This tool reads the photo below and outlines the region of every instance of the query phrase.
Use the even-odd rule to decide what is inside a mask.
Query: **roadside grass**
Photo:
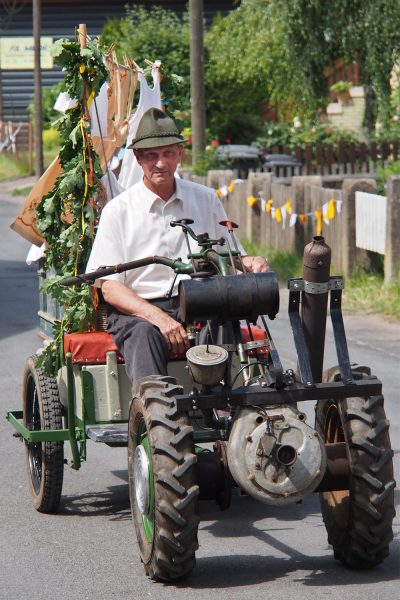
[[[400,281],[385,285],[383,275],[379,274],[365,272],[361,267],[357,267],[352,277],[346,279],[343,295],[343,307],[347,312],[368,314],[371,313],[381,313],[387,316],[400,320]]]
[[[0,154],[0,181],[3,181],[23,176],[30,174],[29,167],[29,161],[27,153],[21,153],[18,158],[18,160],[16,160],[15,156],[4,152]]]
[[[366,272],[358,266],[351,277],[346,278],[343,296],[343,311],[350,313],[361,313],[365,314],[378,313],[400,320],[400,280],[385,286],[382,274]],[[275,272],[280,282],[286,285],[287,279],[302,276],[302,257],[295,254],[272,250],[268,250],[260,245],[244,241],[243,245],[248,253],[252,255],[267,256],[271,267]]]
[[[302,259],[298,254],[279,251],[271,249],[267,249],[259,244],[245,241],[241,241],[246,251],[250,255],[257,255],[267,257],[270,267],[276,274],[280,282],[286,283],[289,278],[301,277],[302,271]]]
[[[30,192],[31,191],[33,186],[29,186],[25,187],[21,187],[19,188],[17,187],[12,190],[11,194],[13,197],[20,196],[26,197]]]
[[[11,154],[2,152],[0,155],[0,181],[4,181],[34,174],[29,170],[29,159],[28,152],[22,152],[18,154],[18,161],[15,156]],[[56,156],[58,149],[45,147],[43,156],[44,168],[45,170],[49,166]]]

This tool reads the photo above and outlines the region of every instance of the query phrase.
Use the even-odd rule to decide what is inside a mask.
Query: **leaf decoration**
[[[55,274],[46,279],[40,290],[51,295],[63,308],[63,317],[53,325],[53,339],[41,355],[39,361],[48,373],[56,373],[63,360],[63,337],[65,333],[89,331],[93,326],[95,314],[93,289],[86,285],[68,288],[59,286],[60,279],[84,271],[88,260],[94,237],[94,226],[97,215],[94,199],[102,173],[98,156],[93,149],[90,137],[90,122],[85,99],[91,94],[97,95],[101,86],[107,78],[107,71],[103,63],[103,53],[97,39],[88,41],[88,47],[82,50],[77,42],[64,39],[55,42],[52,52],[56,62],[66,73],[61,89],[77,100],[77,105],[66,112],[55,124],[60,134],[61,142],[59,157],[63,173],[57,180],[52,190],[42,198],[37,209],[37,225],[46,241],[45,268],[48,274]]]

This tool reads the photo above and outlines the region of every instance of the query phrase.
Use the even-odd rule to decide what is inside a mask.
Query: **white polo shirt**
[[[109,266],[156,255],[175,259],[180,258],[185,262],[189,262],[187,257],[188,251],[184,235],[181,227],[171,227],[169,222],[187,218],[195,222],[190,226],[196,234],[208,233],[211,238],[230,237],[225,227],[219,225],[220,221],[227,219],[225,210],[213,190],[199,184],[176,178],[176,193],[166,202],[150,190],[140,181],[110,201],[103,210],[86,271],[90,272],[104,266]],[[172,269],[163,265],[154,264],[137,269],[101,278],[120,281],[144,298],[151,299],[164,297],[168,293],[175,275]],[[201,247],[189,236],[191,252],[197,252]],[[178,280],[189,276],[179,276],[175,283],[173,295],[177,295]],[[245,255],[242,246],[238,243],[241,253]],[[94,285],[100,286],[99,278]],[[216,246],[217,251],[222,246]]]

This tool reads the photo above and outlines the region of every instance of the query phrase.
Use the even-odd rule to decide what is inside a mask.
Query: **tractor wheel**
[[[177,411],[175,396],[183,391],[171,377],[153,376],[142,379],[137,385],[131,406],[129,420],[128,461],[130,499],[132,512],[141,558],[147,575],[153,580],[174,581],[188,574],[195,566],[195,552],[198,548],[197,533],[199,520],[198,513],[198,498],[199,490],[196,473],[196,457],[194,453],[193,430],[189,423],[188,414]]]
[[[58,508],[61,496],[63,482],[64,454],[63,441],[45,442],[29,442],[25,441],[29,486],[34,506],[39,512],[48,513],[53,512]],[[25,427],[31,430],[62,429],[62,406],[60,402],[57,383],[54,378],[45,376],[43,368],[36,368],[35,364],[37,360],[37,356],[31,356],[26,363],[23,380],[23,420]]]
[[[389,544],[393,537],[392,528],[392,521],[395,514],[394,505],[394,492],[395,482],[393,478],[392,452],[388,433],[389,423],[385,416],[383,395],[366,398],[348,398],[338,401],[331,400],[319,401],[316,408],[316,429],[327,444],[345,442],[349,468],[349,490],[331,491],[320,493],[321,510],[328,535],[328,541],[333,547],[335,558],[349,567],[361,569],[368,569],[381,563],[389,553]]]

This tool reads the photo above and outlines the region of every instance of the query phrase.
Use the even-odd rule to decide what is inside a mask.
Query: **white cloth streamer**
[[[140,92],[138,105],[135,111],[131,116],[129,120],[129,131],[126,146],[130,145],[131,141],[135,137],[138,125],[141,118],[146,111],[151,108],[156,108],[161,109],[161,99],[159,75],[159,69],[153,68],[151,72],[153,80],[153,88],[150,88],[144,74],[139,72],[138,77],[140,88]],[[131,150],[127,150],[124,154],[118,182],[122,188],[126,189],[139,181],[143,176],[143,171]]]

